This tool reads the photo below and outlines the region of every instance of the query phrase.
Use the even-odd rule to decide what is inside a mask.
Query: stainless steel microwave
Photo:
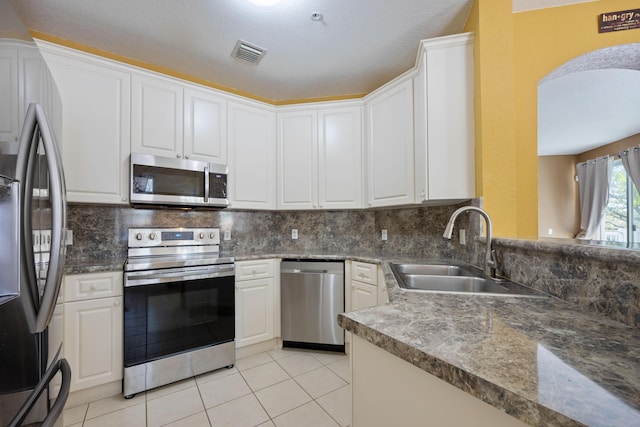
[[[200,161],[164,157],[146,154],[132,153],[130,160],[130,202],[133,207],[155,205],[169,207],[181,207],[194,208],[198,207],[219,208],[224,208],[228,207],[227,188],[227,179],[228,167],[224,165]]]

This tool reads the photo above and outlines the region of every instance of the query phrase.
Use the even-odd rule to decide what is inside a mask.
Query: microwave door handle
[[[204,169],[205,178],[204,181],[205,185],[204,192],[204,202],[207,203],[209,202],[209,194],[210,188],[209,175],[210,177],[209,171],[209,167],[207,164]]]

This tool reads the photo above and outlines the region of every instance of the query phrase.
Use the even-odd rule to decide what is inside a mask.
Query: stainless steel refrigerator
[[[42,423],[47,426],[56,424],[69,392],[70,372],[67,362],[58,357],[61,343],[54,345],[49,339],[48,329],[60,290],[65,257],[66,213],[66,193],[60,153],[49,117],[60,117],[53,113],[48,113],[45,109],[57,103],[51,101],[56,86],[47,75],[46,64],[41,60],[34,42],[0,39],[0,54],[4,68],[0,69],[0,126],[0,135],[0,426],[17,426],[29,423]],[[49,386],[55,375],[62,378],[55,401]],[[0,0],[0,10],[6,19],[8,1]]]

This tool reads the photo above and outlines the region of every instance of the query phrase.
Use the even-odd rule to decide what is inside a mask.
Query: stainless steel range
[[[128,257],[124,267],[124,368],[123,395],[128,398],[139,392],[224,367],[231,367],[235,362],[235,269],[233,257],[219,257],[219,228],[146,228],[128,230]]]

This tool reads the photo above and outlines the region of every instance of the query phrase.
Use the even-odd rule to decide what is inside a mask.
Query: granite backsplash
[[[467,245],[461,247],[455,239],[448,241],[441,236],[452,212],[461,205],[415,207],[371,210],[309,211],[260,211],[238,210],[199,211],[163,209],[133,209],[125,206],[70,204],[68,210],[68,228],[73,230],[74,244],[68,247],[67,264],[79,264],[125,262],[128,228],[149,227],[215,227],[231,231],[231,240],[221,242],[221,251],[228,254],[294,253],[359,255],[369,254],[379,258],[396,258],[404,256],[461,260],[478,266],[482,265],[484,254],[484,239],[478,238],[481,222],[479,215],[461,215],[455,227],[467,229]],[[586,311],[602,315],[631,326],[640,327],[640,251],[594,247],[576,242],[552,242],[506,239],[499,238],[494,241],[501,272],[506,277],[576,304]],[[389,240],[380,239],[382,228],[387,230]],[[298,229],[299,239],[291,240],[291,231]],[[472,202],[478,206],[479,199]]]
[[[67,263],[83,263],[126,258],[128,228],[155,227],[218,227],[231,232],[231,241],[221,241],[221,251],[230,254],[237,253],[248,254],[257,253],[300,252],[337,254],[364,253],[394,256],[399,255],[423,255],[431,257],[462,257],[458,252],[467,249],[443,238],[442,234],[451,213],[461,205],[372,210],[312,211],[273,211],[223,210],[211,211],[160,209],[133,209],[125,206],[68,204],[68,228],[73,231],[74,243],[68,248]],[[381,229],[387,229],[388,241],[381,240]],[[298,240],[291,239],[291,229],[298,229]],[[467,218],[461,218],[460,227],[467,227]],[[472,241],[474,233],[468,229],[467,237]]]

